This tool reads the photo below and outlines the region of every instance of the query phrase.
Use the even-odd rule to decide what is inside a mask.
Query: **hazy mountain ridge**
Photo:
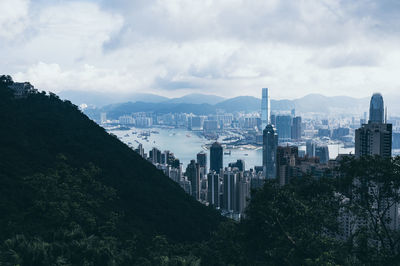
[[[98,118],[100,112],[106,112],[108,117],[112,119],[116,119],[121,115],[137,112],[172,113],[192,113],[198,115],[204,115],[217,112],[219,110],[224,110],[227,112],[238,112],[242,111],[249,112],[259,112],[261,105],[261,99],[251,96],[239,96],[234,98],[226,99],[215,104],[205,103],[194,103],[188,102],[184,103],[180,102],[186,97],[179,98],[176,100],[172,99],[164,102],[155,103],[151,103],[143,101],[137,102],[128,102],[110,105],[95,109],[89,109],[85,110],[86,114],[93,118]],[[369,98],[356,98],[345,96],[335,96],[331,97],[318,94],[310,94],[298,99],[290,100],[285,99],[279,100],[271,99],[271,111],[276,113],[287,112],[295,108],[297,114],[302,113],[339,114],[357,115],[362,116],[364,112],[368,112]],[[396,97],[387,97],[385,103],[388,107],[389,111],[394,114],[400,110],[396,102]],[[207,94],[206,98],[213,97]],[[217,96],[216,101],[221,99]],[[190,97],[185,98],[190,100]]]
[[[61,91],[58,96],[62,99],[67,99],[73,103],[77,105],[85,104],[91,106],[99,108],[106,105],[115,104],[132,101],[135,102],[139,101],[155,103],[164,102],[169,100],[169,98],[154,94],[148,93],[130,93],[128,94],[114,93],[90,92],[67,90],[69,91]]]
[[[183,103],[188,104],[186,103],[193,104],[207,104],[214,105],[225,100],[226,100],[226,98],[214,95],[195,93],[191,94],[190,94],[177,98],[173,98],[165,101],[165,103]]]
[[[170,98],[154,94],[148,93],[133,93],[125,94],[94,92],[88,92],[68,90],[69,91],[63,91],[59,93],[60,99],[67,99],[77,105],[85,104],[92,107],[101,108],[108,105],[129,102],[138,102],[157,103],[180,104],[180,103],[199,104],[207,103],[213,105],[226,100],[226,98],[214,95],[196,93],[188,94],[184,96],[175,98]]]

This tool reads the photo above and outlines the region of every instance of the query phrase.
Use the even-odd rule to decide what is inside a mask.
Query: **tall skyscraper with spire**
[[[261,112],[261,116],[262,130],[264,130],[267,125],[270,124],[270,120],[269,122],[270,116],[270,100],[269,89],[267,88],[262,88],[262,93]]]
[[[278,139],[278,135],[275,130],[273,126],[270,124],[268,125],[267,125],[263,132],[263,169],[264,177],[268,179],[269,178],[275,178],[276,176],[276,165],[277,155]]]
[[[384,120],[384,103],[382,95],[379,93],[375,93],[371,98],[370,104],[370,108],[368,124],[363,124],[360,128],[355,131],[355,153],[356,157],[364,156],[369,155],[377,155],[385,157],[391,157],[392,143],[392,124],[387,124]]]
[[[374,93],[370,100],[369,119],[368,123],[384,123],[384,103],[382,95],[379,93]]]

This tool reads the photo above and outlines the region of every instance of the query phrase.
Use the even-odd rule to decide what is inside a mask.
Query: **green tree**
[[[400,189],[400,157],[388,158],[367,156],[359,159],[350,158],[343,161],[340,168],[341,175],[338,181],[337,189],[346,200],[343,209],[351,220],[351,234],[348,239],[347,243],[348,247],[353,253],[357,260],[364,264],[375,265],[392,265],[398,262],[400,258],[400,227],[399,223]]]

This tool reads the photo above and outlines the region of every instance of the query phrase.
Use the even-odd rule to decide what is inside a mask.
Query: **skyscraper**
[[[207,173],[207,154],[204,152],[202,151],[197,154],[197,162],[201,168],[202,176],[205,176]]]
[[[315,148],[315,156],[319,158],[320,163],[327,163],[329,160],[329,149],[327,145],[320,145]]]
[[[278,147],[277,150],[277,169],[276,176],[279,181],[280,185],[284,185],[289,183],[291,175],[292,167],[296,166],[296,162],[298,159],[298,147],[296,146],[288,146],[284,147]]]
[[[270,117],[269,124],[271,124],[275,126],[276,126],[276,114],[270,114]]]
[[[237,207],[238,187],[237,182],[238,184],[238,173],[229,169],[229,170],[223,172],[223,209],[227,210],[228,211],[237,211]]]
[[[250,181],[244,178],[238,182],[238,198],[237,202],[238,206],[237,205],[238,212],[242,214],[244,213],[246,208],[248,205],[248,200],[250,197]]]
[[[262,129],[264,129],[270,122],[269,123],[270,115],[270,99],[269,92],[268,88],[263,88],[262,90],[262,94],[261,111]]]
[[[263,169],[264,177],[267,178],[275,178],[276,176],[276,157],[278,142],[278,135],[276,131],[272,125],[267,125],[263,132]]]
[[[189,163],[186,169],[186,175],[191,183],[191,190],[192,196],[196,198],[196,200],[200,200],[200,168],[199,164],[194,161],[196,160],[191,160],[190,165]]]
[[[312,141],[314,140],[307,140],[306,145],[306,153],[307,157],[312,158],[310,157],[314,157],[316,156],[315,152],[316,148],[316,144]]]
[[[280,140],[287,140],[291,139],[292,119],[293,118],[289,115],[278,115],[276,118],[276,129]]]
[[[377,155],[385,157],[391,157],[392,141],[392,124],[387,124],[384,120],[384,104],[383,99],[381,94],[376,93],[371,97],[370,108],[370,116],[367,124],[363,124],[360,128],[355,131],[355,153],[356,157],[368,155]]]
[[[216,142],[215,142],[211,145],[210,152],[210,169],[211,171],[215,171],[216,173],[220,173],[220,171],[223,167],[223,148],[220,143]]]
[[[149,156],[153,164],[161,163],[161,151],[158,149],[154,147],[153,149],[149,151]]]
[[[221,206],[220,201],[220,189],[221,185],[220,182],[220,178],[218,174],[216,172],[212,171],[207,176],[208,185],[207,188],[208,193],[207,195],[207,199],[210,205],[212,205],[216,208],[218,208]]]
[[[379,93],[374,93],[370,100],[369,119],[368,123],[384,123],[384,104],[382,95]]]
[[[301,138],[301,126],[302,120],[300,116],[296,116],[298,117],[294,117],[293,119],[291,131],[291,139],[294,140],[300,140]]]
[[[392,139],[392,124],[380,123],[371,123],[369,124],[365,124],[360,128],[356,130],[355,135],[355,153],[356,157],[368,155],[377,155],[385,157],[391,157]]]

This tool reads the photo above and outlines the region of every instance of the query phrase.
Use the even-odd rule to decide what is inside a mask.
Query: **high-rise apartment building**
[[[392,147],[392,124],[389,124],[384,121],[384,104],[383,99],[381,94],[376,93],[371,97],[370,106],[370,110],[368,124],[363,124],[360,128],[355,131],[355,153],[356,157],[368,155],[377,155],[385,157],[391,157]]]
[[[249,202],[248,201],[250,197],[250,186],[251,188],[250,180],[248,180],[244,178],[243,178],[239,181],[238,186],[238,196],[237,205],[238,203],[237,209],[239,213],[243,214],[245,211],[246,207],[247,207]]]
[[[270,120],[269,120],[272,125],[276,126],[276,114],[271,114],[270,116]]]
[[[377,155],[385,157],[391,157],[392,143],[392,124],[380,123],[374,123],[370,124],[365,124],[360,128],[356,130],[355,135],[355,153],[356,157],[368,155]]]
[[[204,152],[202,151],[197,154],[197,162],[199,165],[201,169],[202,176],[205,177],[207,173],[207,154]]]
[[[315,148],[315,156],[319,158],[320,163],[327,163],[329,160],[329,149],[327,145],[320,145]]]
[[[277,116],[276,117],[276,129],[280,140],[289,140],[291,139],[292,123],[292,117],[289,115],[279,115]]]
[[[276,155],[278,143],[278,135],[276,131],[272,125],[267,125],[263,132],[263,169],[264,177],[267,178],[275,178],[276,176]]]
[[[144,149],[142,144],[139,144],[137,148],[137,149],[134,150],[142,157],[144,157]]]
[[[208,184],[207,189],[208,193],[207,194],[207,200],[209,204],[215,206],[213,207],[217,208],[221,207],[220,198],[221,186],[219,174],[217,174],[214,170],[207,175],[207,180]]]
[[[199,164],[194,161],[196,160],[191,160],[186,169],[186,175],[188,179],[191,183],[191,193],[194,198],[196,198],[196,200],[200,200],[200,168]]]
[[[301,138],[301,128],[302,120],[300,116],[298,116],[293,118],[291,132],[291,139],[294,140],[300,140]]]
[[[270,116],[270,100],[269,89],[267,88],[263,88],[262,91],[261,113],[261,118],[262,130],[264,130],[267,125],[271,123],[269,122]]]
[[[160,150],[154,147],[153,149],[149,151],[149,155],[150,159],[153,164],[160,164],[161,162],[161,154],[162,154]]]
[[[210,152],[210,169],[211,171],[215,171],[216,173],[220,173],[220,172],[223,167],[223,148],[220,143],[216,142],[215,142],[211,145]]]
[[[223,172],[223,209],[227,210],[228,211],[236,211],[237,209],[238,187],[237,182],[238,184],[238,173],[229,169],[229,170]]]
[[[283,185],[288,184],[292,175],[291,172],[293,167],[296,166],[296,162],[298,159],[298,147],[296,146],[287,146],[283,147],[278,147],[277,150],[277,168],[276,172],[277,178],[279,181],[280,185]]]
[[[306,143],[306,156],[310,158],[316,156],[315,151],[316,153],[316,144],[312,141],[314,140],[308,140]]]

